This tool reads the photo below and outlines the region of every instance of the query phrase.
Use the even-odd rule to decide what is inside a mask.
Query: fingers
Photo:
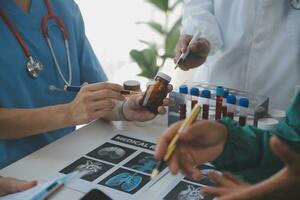
[[[19,184],[18,185],[18,190],[19,192],[27,190],[37,185],[37,181],[25,181]]]
[[[181,125],[182,122],[178,122],[174,124],[169,128],[168,128],[164,134],[162,134],[161,138],[160,138],[155,150],[155,159],[158,160],[162,160],[168,146],[168,145],[172,139],[176,134]]]
[[[97,91],[107,89],[119,92],[124,88],[121,85],[112,83],[104,82],[100,83],[89,84],[87,85],[82,88],[83,91]]]
[[[229,172],[225,172],[224,171],[223,176],[233,183],[241,185],[249,185],[249,184],[238,179],[230,173]]]
[[[272,137],[270,141],[271,148],[275,155],[277,155],[286,165],[290,166],[299,165],[300,156],[289,147],[286,143],[282,142],[279,138],[275,137]]]
[[[233,186],[235,182],[234,182],[226,176],[221,175],[215,172],[209,172],[208,175],[211,179],[212,180],[219,186],[224,187],[231,187]]]
[[[113,110],[115,108],[116,104],[113,100],[109,99],[104,99],[106,100],[97,101],[90,104],[89,111],[93,111],[106,110]]]
[[[0,181],[1,185],[0,190],[1,190],[0,192],[4,194],[7,194],[19,192],[29,189],[37,185],[37,181],[24,181],[13,178],[1,178]]]
[[[193,54],[203,58],[206,58],[208,55],[210,51],[210,45],[208,41],[206,39],[202,38],[200,39],[196,42],[190,45],[190,50]]]
[[[185,35],[181,36],[181,37],[178,43],[177,42],[176,50],[175,63],[176,63],[182,53],[185,53],[187,51],[187,47],[192,38],[192,36],[190,35]]]
[[[125,99],[125,97],[119,92],[109,89],[102,89],[104,90],[100,90],[92,92],[88,97],[89,98],[92,100],[96,100],[95,101],[103,99],[113,99],[121,101]]]
[[[217,197],[225,195],[227,193],[227,189],[218,187],[204,187],[201,191],[202,194],[206,196],[215,196]]]

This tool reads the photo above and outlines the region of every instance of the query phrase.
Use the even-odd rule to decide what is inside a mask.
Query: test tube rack
[[[257,95],[247,92],[235,89],[223,87],[226,90],[228,90],[230,95],[235,95],[237,99],[237,103],[241,98],[247,98],[249,101],[249,107],[247,108],[236,105],[230,105],[234,112],[234,120],[239,121],[239,115],[242,110],[247,113],[247,124],[250,125],[257,126],[258,120],[267,116],[268,115],[269,99],[268,97],[264,96]],[[187,116],[191,110],[192,106],[191,107],[192,98],[193,100],[197,99],[198,103],[202,106],[205,101],[207,104],[207,99],[202,97],[196,96],[192,96],[189,94],[183,94],[179,93],[179,88],[176,88],[169,94],[170,98],[174,99],[176,103],[174,106],[170,106],[168,112],[168,126],[180,120],[179,107],[180,104],[186,104]],[[217,86],[200,83],[184,83],[184,85],[187,85],[189,89],[196,87],[201,91],[206,90],[210,90],[211,94],[211,98],[209,100],[209,120],[215,120],[216,98],[216,90]],[[198,119],[201,119],[202,114],[201,112]],[[223,101],[223,105],[226,105],[226,101],[227,100]]]

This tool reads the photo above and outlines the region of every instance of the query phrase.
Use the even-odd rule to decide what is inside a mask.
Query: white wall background
[[[106,1],[100,0],[76,0],[84,17],[86,29],[86,33],[94,49],[94,50],[110,80],[116,82],[121,83],[125,80],[132,79],[136,79],[145,83],[146,79],[136,76],[139,72],[137,65],[130,60],[129,51],[134,48],[141,49],[146,47],[137,40],[141,39],[158,41],[160,37],[148,27],[144,25],[137,25],[136,22],[141,21],[146,21],[153,19],[160,21],[164,19],[160,12],[159,12],[144,0],[110,0]],[[164,71],[171,75],[175,73],[173,69],[173,64],[170,60]],[[178,8],[175,13],[174,21],[181,13],[181,8]]]

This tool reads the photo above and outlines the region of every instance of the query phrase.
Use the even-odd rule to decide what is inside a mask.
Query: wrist
[[[125,100],[119,104],[118,109],[119,113],[118,111],[121,120],[126,121],[131,121],[129,117],[127,117],[125,113],[126,113],[125,107],[126,109],[126,104],[127,100]]]
[[[75,120],[73,116],[72,107],[71,103],[69,103],[61,105],[61,110],[62,116],[61,120],[65,127],[66,126],[74,126],[78,125]]]

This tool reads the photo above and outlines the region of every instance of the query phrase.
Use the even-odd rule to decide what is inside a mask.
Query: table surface
[[[37,180],[41,183],[45,182],[50,175],[56,173],[83,155],[97,147],[109,139],[117,133],[121,133],[128,136],[156,143],[160,135],[166,128],[166,126],[151,124],[139,126],[129,122],[107,122],[98,120],[92,123],[54,142],[18,161],[0,171],[1,176],[14,177],[26,180]],[[84,193],[68,188],[66,188],[56,194],[53,198],[55,200],[76,199],[80,199],[84,194]],[[151,198],[160,190],[163,185],[168,184],[169,180],[165,180],[156,185],[146,192],[145,197]]]

